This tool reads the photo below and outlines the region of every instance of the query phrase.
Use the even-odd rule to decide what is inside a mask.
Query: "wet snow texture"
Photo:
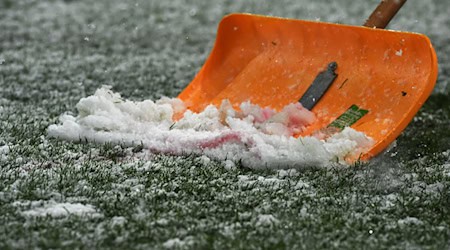
[[[411,124],[397,141],[397,147],[366,165],[358,165],[352,168],[316,168],[297,170],[260,171],[241,168],[229,160],[220,163],[207,156],[174,157],[161,155],[143,158],[143,148],[103,144],[67,142],[48,138],[47,127],[57,123],[60,115],[68,110],[73,117],[77,115],[76,104],[84,97],[90,96],[103,85],[110,85],[126,99],[138,101],[176,95],[186,86],[203,63],[214,41],[216,27],[221,17],[227,13],[237,11],[360,25],[379,0],[356,1],[352,0],[292,0],[274,1],[258,0],[212,1],[100,0],[2,0],[0,8],[0,249],[149,249],[154,248],[215,249],[447,249],[450,241],[450,102],[449,93],[450,67],[450,3],[446,0],[409,0],[392,23],[391,28],[424,33],[430,36],[438,54],[440,73],[434,94]],[[83,215],[69,214],[59,217],[50,216],[48,208],[83,205]],[[25,211],[44,211],[47,216],[27,216]]]
[[[314,122],[314,114],[304,108],[299,104],[290,104],[279,112],[247,103],[241,104],[239,113],[225,100],[220,108],[211,105],[199,114],[186,111],[181,100],[164,98],[154,102],[150,100],[135,102],[121,99],[120,94],[113,92],[106,86],[96,91],[95,95],[84,98],[77,104],[78,116],[62,115],[60,125],[51,125],[48,130],[50,136],[73,141],[122,144],[129,146],[141,145],[150,152],[177,155],[203,154],[217,160],[227,160],[253,168],[301,168],[315,166],[329,166],[337,162],[345,163],[345,156],[355,159],[372,145],[373,141],[362,133],[349,128],[335,134],[324,140],[313,137],[292,137],[296,133],[301,132],[304,127]],[[181,120],[175,121],[171,118],[177,111],[185,114]]]

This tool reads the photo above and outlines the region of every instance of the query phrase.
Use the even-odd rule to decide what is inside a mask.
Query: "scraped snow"
[[[52,217],[57,218],[73,215],[79,216],[88,215],[98,216],[99,215],[96,210],[94,206],[88,204],[84,205],[80,203],[57,203],[53,201],[43,206],[35,208],[22,212],[23,215],[27,217],[44,217],[48,216]]]
[[[96,91],[94,95],[81,99],[77,105],[78,115],[65,114],[60,117],[60,124],[51,125],[48,129],[48,134],[52,137],[73,141],[91,141],[99,143],[118,143],[130,146],[142,145],[152,153],[162,153],[178,155],[189,154],[199,154],[213,159],[225,161],[227,168],[233,168],[231,162],[240,163],[244,166],[254,168],[299,168],[309,166],[328,166],[333,162],[345,162],[346,157],[359,155],[370,147],[373,141],[362,133],[349,128],[324,139],[313,137],[293,137],[315,120],[314,114],[302,107],[299,103],[287,105],[282,111],[278,112],[269,108],[262,108],[247,102],[240,105],[240,111],[236,110],[225,100],[219,108],[209,105],[202,113],[195,113],[185,109],[183,102],[178,99],[163,98],[155,102],[151,100],[136,102],[122,99],[120,94],[112,92],[107,85]],[[172,118],[184,113],[183,119],[176,121]]]

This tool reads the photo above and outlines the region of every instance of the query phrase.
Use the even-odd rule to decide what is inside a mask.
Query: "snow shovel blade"
[[[219,26],[214,47],[206,62],[194,79],[179,96],[191,110],[198,112],[210,104],[220,105],[222,99],[227,99],[236,106],[243,102],[248,101],[263,107],[267,106],[279,110],[288,104],[298,102],[315,79],[319,72],[323,72],[331,62],[337,62],[336,77],[325,93],[312,109],[318,120],[304,132],[300,136],[310,135],[315,131],[329,127],[340,127],[349,126],[373,138],[376,144],[360,158],[366,160],[379,153],[395,140],[412,119],[431,93],[437,79],[437,57],[429,39],[425,35],[355,26],[271,17],[248,14],[232,14],[223,18]]]

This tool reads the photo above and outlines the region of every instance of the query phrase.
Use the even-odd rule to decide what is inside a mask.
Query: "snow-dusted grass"
[[[435,93],[397,142],[397,147],[372,162],[349,167],[317,168],[298,170],[250,170],[242,167],[228,168],[229,162],[220,162],[198,155],[179,156],[151,155],[138,145],[130,148],[109,144],[76,144],[52,139],[47,136],[47,127],[58,122],[59,115],[68,110],[75,113],[75,105],[83,97],[91,95],[103,84],[112,85],[114,90],[133,100],[156,99],[163,95],[174,96],[189,82],[202,63],[212,45],[216,25],[223,14],[236,10],[355,24],[361,23],[370,11],[368,6],[378,1],[318,1],[314,4],[309,1],[231,1],[140,1],[7,1],[0,1],[0,248],[115,248],[119,249],[178,248],[202,249],[303,248],[349,249],[416,248],[444,249],[449,246],[450,224],[450,104],[447,84],[450,79],[448,57],[450,51],[448,31],[450,4],[446,1],[409,1],[392,27],[428,33],[438,50],[441,72]]]

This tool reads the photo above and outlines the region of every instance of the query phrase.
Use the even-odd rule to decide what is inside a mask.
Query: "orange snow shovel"
[[[223,18],[218,29],[216,42],[208,59],[194,79],[179,96],[191,110],[198,112],[210,104],[220,105],[222,99],[227,99],[236,106],[246,101],[280,110],[287,104],[299,101],[316,115],[317,119],[315,123],[297,136],[307,136],[317,131],[329,128],[340,129],[349,126],[373,138],[375,143],[369,151],[362,155],[361,159],[366,160],[378,154],[398,137],[415,115],[431,93],[437,79],[437,57],[429,39],[425,35],[407,32],[383,30],[406,0],[383,0],[363,26],[355,26],[271,17],[248,14],[232,14]]]

